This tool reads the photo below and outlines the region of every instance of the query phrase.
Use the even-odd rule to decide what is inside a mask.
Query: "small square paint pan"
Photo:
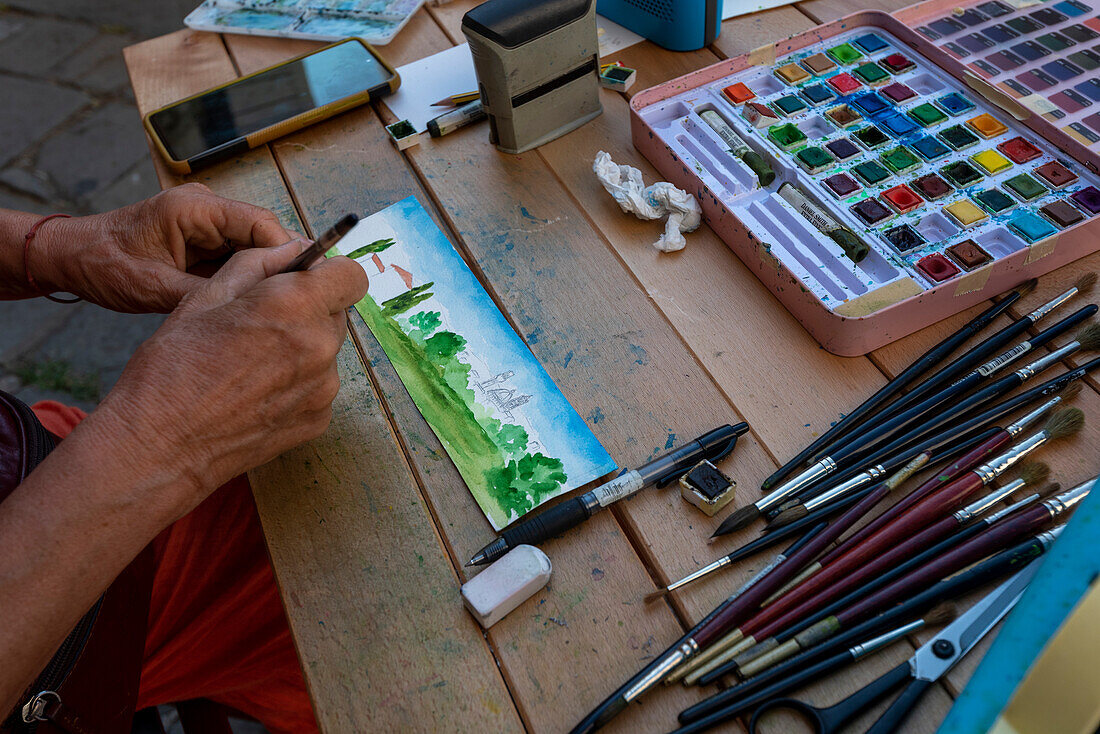
[[[997,149],[1013,162],[1017,164],[1023,164],[1041,156],[1041,150],[1023,137],[1016,137],[998,144]]]
[[[997,214],[1011,208],[1016,205],[1016,200],[995,187],[972,195],[974,200],[987,211],[993,214]]]
[[[1083,211],[1092,216],[1100,213],[1100,190],[1092,186],[1089,186],[1071,194],[1071,198],[1076,205]]]
[[[850,106],[845,104],[832,108],[824,113],[826,118],[831,122],[842,129],[858,123],[863,118],[860,114]]]
[[[953,187],[937,174],[928,174],[915,179],[912,183],[912,187],[922,195],[926,199],[932,201],[940,199],[949,194],[953,191]]]
[[[872,54],[882,50],[888,48],[888,44],[880,37],[873,33],[869,33],[853,39],[852,43],[859,48],[868,54]]]
[[[779,66],[774,70],[777,77],[789,85],[793,86],[809,78],[810,74],[807,70],[795,63],[790,63]]]
[[[988,219],[988,214],[983,210],[971,201],[967,199],[963,199],[944,207],[944,212],[950,216],[955,222],[964,227],[970,227],[981,223]]]
[[[927,240],[909,224],[903,224],[887,230],[883,233],[883,237],[902,254],[922,247],[927,244]]]
[[[836,64],[823,53],[817,53],[803,59],[801,64],[816,76],[823,76],[836,68]]]
[[[1060,228],[1064,229],[1079,223],[1085,219],[1084,215],[1075,207],[1065,201],[1060,200],[1056,200],[1040,208],[1039,212]]]
[[[906,185],[902,184],[888,189],[881,194],[881,198],[889,204],[898,214],[903,214],[918,208],[924,204],[923,200],[919,195]]]
[[[925,160],[930,161],[938,160],[951,152],[950,148],[936,138],[929,136],[925,136],[911,143],[910,147]]]
[[[1020,174],[1004,181],[1003,186],[1020,199],[1026,202],[1034,200],[1043,196],[1048,193],[1048,189],[1031,176],[1027,174]]]
[[[861,201],[851,207],[851,210],[858,219],[867,225],[872,226],[891,218],[893,216],[893,212],[875,198],[869,198]]]
[[[838,160],[846,160],[860,154],[861,149],[846,137],[833,140],[825,144],[825,148]]]
[[[939,283],[947,280],[956,275],[960,272],[959,268],[942,254],[938,253],[934,253],[923,258],[917,262],[916,267],[928,277],[935,282]]]
[[[937,104],[951,116],[956,116],[964,113],[970,110],[974,109],[975,105],[960,94],[956,92],[952,92],[943,96],[936,100]]]
[[[973,270],[991,261],[992,257],[973,240],[967,239],[948,247],[944,252],[954,261],[967,271]]]
[[[889,137],[874,125],[871,125],[855,131],[852,136],[868,149],[872,149],[880,147],[890,141]]]
[[[875,185],[885,180],[890,177],[890,172],[880,164],[874,161],[866,161],[852,167],[851,172],[857,177],[866,185]]]
[[[839,93],[845,95],[849,94],[862,87],[862,83],[850,74],[846,73],[839,73],[827,79],[827,83],[835,89]]]
[[[1040,178],[1051,188],[1056,190],[1073,183],[1078,180],[1078,176],[1061,164],[1056,161],[1052,161],[1038,167],[1034,170],[1034,174]]]
[[[1058,233],[1058,229],[1053,224],[1031,211],[1024,210],[1016,213],[1009,218],[1007,223],[1010,229],[1026,241],[1032,244]]]
[[[974,163],[988,175],[994,175],[1012,167],[1012,162],[995,150],[984,150],[970,155],[970,160]]]
[[[881,88],[879,91],[882,95],[896,104],[900,103],[917,95],[911,88],[904,84],[899,82],[895,82]]]
[[[836,94],[826,86],[822,84],[814,84],[804,87],[800,92],[801,96],[813,106],[819,106],[836,98]]]
[[[908,110],[907,113],[910,117],[918,122],[922,127],[929,127],[937,124],[947,119],[947,115],[937,107],[930,103],[923,103]]]
[[[838,63],[842,65],[849,65],[863,58],[863,54],[851,44],[846,43],[827,49],[826,53]]]
[[[984,113],[967,121],[967,125],[981,136],[987,139],[995,137],[1009,131],[1005,125],[988,113]]]
[[[802,168],[812,175],[820,172],[832,166],[834,162],[833,157],[822,148],[814,146],[809,146],[798,150],[794,157]]]
[[[871,86],[882,84],[890,79],[888,72],[874,62],[867,62],[856,66],[851,73],[858,78],[864,83]]]
[[[920,165],[922,160],[906,147],[899,146],[881,153],[880,157],[883,163],[892,171],[899,174],[906,172]]]
[[[954,161],[941,169],[941,174],[953,184],[957,188],[964,188],[975,183],[984,177],[975,167],[964,161]]]
[[[794,147],[806,141],[806,136],[794,123],[787,123],[773,126],[768,129],[768,138],[779,147],[785,151],[789,151]]]
[[[773,107],[786,116],[790,117],[807,108],[807,104],[797,96],[793,95],[786,95],[772,102]]]
[[[943,130],[937,134],[937,137],[954,150],[961,150],[973,146],[979,142],[979,138],[973,133],[961,126],[956,125]]]
[[[723,88],[722,92],[725,97],[735,104],[741,104],[752,99],[756,96],[746,84],[739,82]]]
[[[823,182],[827,189],[837,198],[843,198],[852,195],[861,189],[860,184],[851,177],[843,173],[839,173],[826,178]]]

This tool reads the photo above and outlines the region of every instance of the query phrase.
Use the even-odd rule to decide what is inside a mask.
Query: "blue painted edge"
[[[985,734],[992,727],[1032,665],[1100,572],[1100,555],[1091,551],[1100,532],[1100,495],[1099,480],[1078,507],[1063,532],[1042,560],[1042,566],[1023,596],[1007,618],[992,645],[936,734]]]

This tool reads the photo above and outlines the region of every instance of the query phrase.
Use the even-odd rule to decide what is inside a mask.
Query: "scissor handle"
[[[848,722],[871,706],[876,701],[912,677],[909,661],[905,661],[887,673],[830,707],[822,709],[816,708],[799,700],[787,698],[775,699],[758,708],[750,721],[749,734],[755,734],[756,725],[761,715],[768,710],[779,708],[787,708],[800,714],[814,726],[815,734],[835,734]],[[884,728],[882,732],[891,731]]]
[[[915,679],[906,686],[901,694],[868,730],[867,734],[891,734],[898,730],[902,722],[925,692],[932,686],[933,681],[919,679]]]

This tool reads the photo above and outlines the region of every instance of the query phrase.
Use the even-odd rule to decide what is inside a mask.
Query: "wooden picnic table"
[[[642,170],[648,183],[661,178],[630,142],[627,95],[602,89],[603,115],[568,135],[523,155],[501,154],[488,143],[485,123],[398,153],[383,126],[395,119],[381,102],[362,107],[192,176],[174,176],[156,159],[162,187],[199,180],[220,194],[269,207],[293,230],[316,234],[347,210],[366,215],[412,194],[431,212],[519,334],[614,458],[632,467],[717,425],[747,420],[752,429],[722,466],[739,484],[735,507],[756,500],[761,479],[984,304],[858,359],[826,353],[706,225],[688,237],[687,250],[667,256],[650,246],[661,226],[622,214],[590,172],[598,149]],[[326,732],[377,731],[563,732],[765,563],[770,553],[747,560],[721,575],[646,606],[643,596],[754,537],[755,527],[706,545],[717,522],[686,505],[675,488],[647,490],[544,546],[555,567],[549,585],[485,634],[462,607],[458,587],[472,574],[462,566],[494,533],[365,324],[354,315],[339,364],[343,383],[327,434],[250,473],[264,532],[319,724]],[[182,30],[125,49],[125,57],[141,113],[316,47],[306,42]],[[676,54],[645,41],[611,56],[639,73],[633,92],[869,6],[894,11],[904,0],[811,0],[726,21],[716,42],[704,50]],[[463,42],[459,21],[476,0],[423,8],[382,54],[398,66]],[[615,721],[608,731],[668,731],[680,709],[716,691],[675,685],[653,692]],[[835,701],[907,658],[924,637],[918,634],[801,693],[818,704]],[[1076,438],[1042,453],[1065,487],[1097,474],[1098,419]],[[985,649],[984,644],[930,692],[903,731],[933,733]],[[1100,254],[1050,274],[1013,312],[1018,317],[1100,264]],[[1092,380],[1075,403],[1100,418],[1100,394]],[[885,702],[852,728],[870,724]]]

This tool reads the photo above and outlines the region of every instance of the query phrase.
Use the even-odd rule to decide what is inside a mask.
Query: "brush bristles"
[[[1033,278],[1017,287],[1015,290],[1019,293],[1021,298],[1025,297],[1035,289],[1037,285],[1037,279]]]
[[[1075,339],[1081,346],[1081,350],[1092,351],[1100,349],[1100,325],[1095,323],[1084,327],[1078,331]]]
[[[788,508],[779,513],[769,524],[769,527],[778,528],[796,521],[808,515],[810,513],[804,505],[799,504]]]
[[[936,606],[927,614],[923,617],[924,621],[927,626],[940,626],[948,623],[956,617],[957,611],[955,604],[948,602]]]
[[[1082,384],[1078,381],[1073,381],[1064,387],[1059,393],[1063,400],[1064,401],[1072,399],[1078,395],[1083,388]]]
[[[730,533],[741,529],[752,523],[756,518],[760,516],[760,511],[754,504],[750,504],[738,509],[723,521],[715,535]]]
[[[1051,482],[1038,491],[1040,498],[1045,498],[1053,496],[1061,492],[1062,488],[1061,484],[1057,482]]]
[[[644,602],[647,604],[662,598],[669,593],[668,590],[663,588],[649,594],[644,597]]]
[[[1019,478],[1024,481],[1026,485],[1034,485],[1047,479],[1050,474],[1050,466],[1043,462],[1027,462],[1021,465],[1019,472]]]
[[[1048,436],[1050,440],[1065,438],[1080,431],[1084,424],[1084,412],[1077,408],[1066,408],[1053,412],[1043,429]]]
[[[1076,282],[1075,287],[1079,293],[1085,293],[1092,289],[1097,281],[1097,274],[1094,272],[1090,272],[1081,276]]]

